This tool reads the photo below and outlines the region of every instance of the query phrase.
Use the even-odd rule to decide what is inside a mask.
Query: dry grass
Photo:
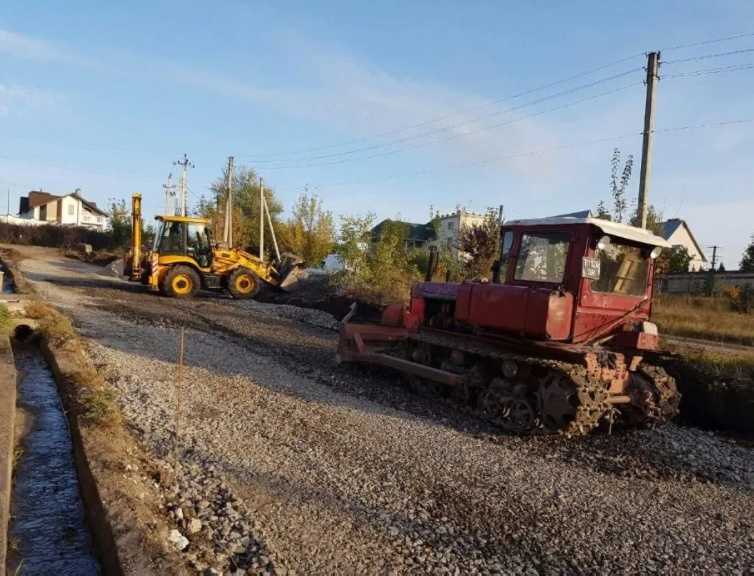
[[[10,313],[6,305],[0,302],[0,336],[4,335],[8,335],[10,330]]]
[[[754,346],[754,315],[734,311],[729,300],[723,297],[677,296],[664,295],[655,298],[653,309],[653,320],[658,324],[661,333],[689,337],[706,339],[724,343],[734,343]]]
[[[73,384],[81,417],[86,421],[93,424],[112,426],[120,423],[121,417],[116,405],[114,392],[92,366],[83,359],[84,353],[75,331],[68,318],[50,306],[40,301],[34,300],[24,304],[27,316],[38,320],[39,330],[52,348],[64,348],[67,353],[78,355],[82,357],[75,370],[63,376]]]
[[[27,317],[38,320],[38,328],[42,335],[53,343],[61,343],[75,338],[76,334],[74,329],[68,318],[53,308],[40,301],[32,300],[25,303],[24,307]]]

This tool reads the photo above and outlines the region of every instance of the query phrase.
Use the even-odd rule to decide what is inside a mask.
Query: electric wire
[[[436,138],[428,142],[420,142],[408,147],[403,147],[380,152],[357,158],[342,158],[330,161],[267,167],[263,168],[268,171],[279,170],[286,170],[300,168],[311,168],[337,165],[356,160],[363,161],[390,156],[398,153],[412,151],[436,143],[442,143],[511,125],[530,118],[572,107],[582,103],[617,93],[637,86],[641,86],[643,82],[635,82],[623,86],[576,100],[551,108],[541,110],[493,124],[480,126],[475,129],[458,132],[445,136]]]
[[[663,52],[685,49],[730,41],[743,38],[754,37],[754,32],[744,32],[746,33],[741,33],[724,37],[717,38],[672,46],[663,49]]]
[[[663,74],[661,78],[666,79],[696,77],[714,74],[718,74],[730,72],[734,72],[748,70],[754,68],[754,64],[739,64],[728,66],[702,69],[679,73],[671,74]]]
[[[641,67],[638,67],[601,79],[574,87],[508,108],[488,115],[482,116],[463,122],[429,130],[422,133],[404,137],[391,142],[377,144],[341,152],[310,157],[302,160],[290,162],[283,166],[265,166],[264,169],[280,169],[292,167],[311,167],[313,162],[344,157],[351,157],[358,154],[398,145],[445,133],[451,132],[447,138],[452,139],[456,137],[451,131],[456,131],[456,134],[467,125],[473,125],[482,121],[529,107],[599,85],[640,71]],[[366,158],[355,158],[360,161]]]
[[[415,124],[341,142],[309,148],[295,152],[270,154],[258,157],[254,154],[238,155],[238,157],[247,159],[253,163],[258,163],[271,161],[294,160],[301,156],[305,158],[312,152],[341,147],[351,144],[385,137],[398,134],[440,122],[447,119],[480,109],[491,107],[505,101],[518,99],[535,93],[591,75],[595,73],[642,56],[645,52],[639,52],[558,80],[547,83],[510,95],[494,99],[481,105],[468,108],[455,112],[443,114]]]
[[[703,60],[730,56],[754,52],[754,48],[745,48],[743,49],[733,50],[731,51],[700,55],[676,60],[667,60],[662,62],[663,65],[670,65]]]
[[[562,150],[575,149],[600,143],[643,137],[643,131],[634,131],[627,133],[568,143],[526,151],[494,156],[494,157],[471,162],[466,162],[450,166],[454,169],[489,165],[499,163],[505,160],[516,158],[539,155]],[[754,118],[707,122],[652,130],[653,134],[667,134],[699,129],[706,129],[754,123]],[[370,183],[388,181],[429,174],[437,170],[433,168],[428,168],[415,172],[394,175],[386,178],[370,179]],[[313,186],[309,187],[313,189],[324,190],[346,186],[356,186],[357,182],[340,181],[335,183]]]
[[[442,114],[418,123],[381,132],[368,136],[364,136],[326,145],[311,147],[291,152],[282,152],[258,156],[254,154],[242,155],[238,157],[247,159],[253,163],[261,163],[279,161],[313,160],[308,155],[325,150],[330,150],[368,141],[374,139],[382,139],[434,124],[459,115],[491,106],[506,100],[512,100],[554,87],[578,79],[647,54],[643,52],[638,52],[586,70],[555,81],[546,83],[475,107],[456,112]],[[750,37],[754,37],[754,32],[745,32],[732,35],[675,45],[662,49],[666,52],[716,44]],[[703,58],[720,57],[730,53],[724,53],[720,55],[708,55]],[[664,63],[676,63],[679,61],[670,61]]]

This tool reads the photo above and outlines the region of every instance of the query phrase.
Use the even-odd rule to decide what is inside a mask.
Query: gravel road
[[[666,573],[753,574],[754,566],[754,448],[708,431],[672,425],[653,431],[632,431],[570,440],[557,436],[516,437],[497,434],[448,401],[423,399],[404,391],[393,374],[334,365],[334,319],[320,312],[206,295],[189,302],[168,300],[106,275],[103,270],[39,249],[22,249],[27,257],[20,268],[42,293],[72,316],[97,365],[116,388],[127,423],[160,462],[176,449],[184,456],[173,487],[171,512],[182,535],[193,529],[185,517],[207,508],[232,508],[233,515],[207,512],[197,533],[190,534],[186,554],[207,549],[211,565],[226,573],[331,574],[457,574]],[[186,365],[179,381],[175,364],[180,328],[185,327]],[[215,493],[203,506],[203,490]]]

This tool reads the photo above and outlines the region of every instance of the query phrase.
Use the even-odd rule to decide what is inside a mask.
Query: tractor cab
[[[412,307],[425,322],[442,310],[442,315],[432,321],[445,325],[460,323],[469,327],[523,336],[530,339],[582,343],[612,335],[648,320],[651,309],[654,260],[669,243],[647,230],[595,218],[555,217],[546,219],[509,221],[501,229],[501,256],[493,271],[492,282],[469,282],[441,285],[430,283],[417,284],[412,293]]]
[[[170,216],[157,216],[156,220],[160,223],[154,240],[153,253],[163,256],[178,256],[192,258],[200,268],[207,269],[211,268],[213,259],[213,244],[211,231],[208,220],[194,217]]]

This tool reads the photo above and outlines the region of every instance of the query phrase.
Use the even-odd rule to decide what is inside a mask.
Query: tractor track
[[[754,564],[754,449],[709,432],[671,425],[652,430],[600,433],[574,440],[555,435],[512,436],[498,433],[452,401],[421,398],[400,388],[395,374],[334,364],[335,332],[310,314],[268,304],[244,303],[212,296],[185,302],[168,300],[103,275],[98,269],[42,251],[22,248],[21,270],[41,294],[68,314],[87,341],[92,359],[116,390],[124,417],[139,441],[157,457],[173,450],[176,439],[193,465],[210,466],[230,484],[252,517],[255,536],[265,543],[277,573],[456,574],[746,573]],[[179,327],[186,327],[186,366],[179,390],[174,377]],[[185,413],[180,437],[172,428],[178,390]]]

